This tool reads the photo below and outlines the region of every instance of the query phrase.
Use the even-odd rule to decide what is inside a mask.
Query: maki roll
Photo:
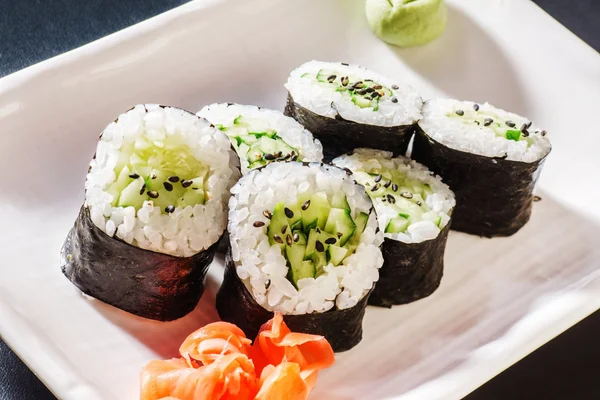
[[[405,154],[417,122],[421,117],[422,99],[414,88],[359,66],[342,63],[311,61],[292,71],[285,86],[289,90],[285,114],[291,116],[313,133],[323,143],[325,158],[328,162],[336,156],[349,152],[358,147],[368,147],[392,151],[394,155]]]
[[[207,105],[197,114],[208,120],[229,137],[240,159],[241,168],[244,175],[251,170],[262,167],[273,162],[287,161],[321,162],[323,157],[321,144],[318,140],[314,140],[313,135],[301,125],[293,119],[284,115],[280,112],[255,106],[226,103]]]
[[[369,294],[378,278],[378,270],[384,262],[379,247],[383,240],[383,234],[378,229],[371,201],[361,186],[356,184],[346,172],[338,168],[315,163],[309,164],[293,162],[272,164],[263,169],[250,172],[233,187],[230,202],[228,229],[230,237],[230,250],[226,257],[226,270],[223,284],[217,295],[217,309],[222,319],[236,324],[251,338],[255,337],[261,325],[271,318],[276,310],[282,313],[291,330],[325,336],[335,351],[347,350],[358,344],[362,337],[362,321]]]
[[[102,132],[94,158],[90,164],[85,184],[85,201],[61,251],[62,269],[67,278],[85,294],[142,317],[166,321],[182,317],[195,307],[204,290],[204,277],[226,225],[228,192],[239,176],[236,157],[227,138],[205,120],[180,109],[155,105],[139,105],[121,115]]]
[[[342,156],[333,160],[334,165],[351,170],[356,181],[365,187],[374,204],[380,228],[384,233],[385,238],[382,248],[384,263],[380,271],[380,278],[369,300],[368,304],[385,307],[412,302],[428,296],[436,290],[440,283],[443,273],[443,257],[455,201],[453,192],[424,166],[406,157],[392,158],[392,152],[364,149],[356,149],[353,154]]]
[[[545,131],[533,125],[531,121],[523,117],[494,107],[486,103],[481,105],[472,102],[447,99],[438,99],[426,102],[423,108],[423,116],[414,139],[412,158],[424,164],[441,176],[456,194],[457,205],[453,215],[452,229],[486,237],[512,235],[528,222],[531,213],[534,187],[545,159],[552,148]]]

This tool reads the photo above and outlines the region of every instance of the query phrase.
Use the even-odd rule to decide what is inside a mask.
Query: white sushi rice
[[[378,270],[384,262],[379,247],[383,241],[383,234],[377,230],[377,221],[369,198],[362,187],[356,184],[344,171],[334,167],[313,164],[307,166],[294,162],[271,164],[263,169],[252,171],[241,179],[231,190],[228,230],[230,234],[231,250],[237,273],[257,302],[267,310],[279,311],[285,314],[303,314],[326,311],[335,307],[342,309],[353,307],[364,297],[378,279]],[[295,204],[300,193],[311,193],[315,191],[326,192],[330,199],[334,193],[341,191],[346,195],[354,219],[359,212],[371,213],[355,254],[346,258],[339,266],[328,265],[324,267],[325,273],[315,278],[300,279],[297,290],[287,278],[288,268],[280,247],[270,245],[267,235],[268,220],[263,213],[266,209],[272,211],[278,203]],[[258,228],[252,225],[257,221],[262,221],[266,225]]]
[[[550,141],[542,130],[534,125],[528,128],[529,136],[526,140],[514,141],[498,135],[489,127],[484,126],[484,124],[464,123],[475,117],[481,119],[487,116],[493,119],[515,122],[516,129],[531,121],[523,117],[495,107],[487,103],[478,105],[480,110],[474,111],[474,102],[449,99],[434,99],[426,102],[423,107],[423,119],[418,123],[422,130],[433,139],[453,149],[489,157],[505,157],[509,160],[527,162],[533,162],[539,160],[547,155],[551,149]],[[457,109],[465,113],[463,117],[457,118],[456,113]]]
[[[359,123],[385,127],[407,125],[417,122],[421,117],[422,98],[413,87],[359,66],[332,62],[310,61],[292,71],[285,86],[291,95],[295,103],[319,115],[335,119],[339,114],[343,119]],[[383,97],[379,103],[379,110],[374,112],[372,108],[361,108],[352,102],[351,98],[346,94],[335,90],[334,88],[322,85],[314,78],[301,76],[308,73],[312,75],[316,74],[321,70],[333,71],[337,76],[349,76],[352,82],[369,79],[385,86],[393,92],[393,96],[397,99],[396,103],[392,102],[390,96]]]
[[[132,245],[156,252],[177,256],[188,257],[208,248],[217,241],[225,230],[229,190],[239,176],[237,157],[231,149],[228,138],[210,125],[207,121],[181,109],[148,104],[137,106],[123,114],[105,128],[98,143],[95,157],[91,162],[85,185],[85,204],[89,209],[93,223],[111,237],[115,236]],[[112,207],[113,196],[106,189],[116,180],[115,169],[122,149],[135,143],[142,135],[150,138],[157,147],[168,136],[179,136],[189,148],[195,159],[210,167],[206,184],[207,199],[205,203],[178,209],[169,214],[162,213],[160,208],[154,206],[152,201],[146,201],[138,211],[133,207]]]
[[[206,119],[215,125],[232,126],[234,119],[241,115],[246,123],[249,132],[275,132],[289,145],[297,149],[300,153],[297,161],[314,162],[320,162],[323,158],[323,148],[319,140],[313,138],[312,133],[303,127],[300,123],[278,111],[258,107],[251,105],[245,105],[226,103],[216,103],[204,107],[204,108],[196,114]],[[242,174],[246,175],[249,171],[248,166],[248,162],[246,154],[238,154],[240,158],[240,162],[242,169]]]
[[[435,176],[423,165],[409,158],[400,156],[394,158],[391,152],[369,149],[355,149],[353,155],[345,155],[335,159],[331,162],[341,168],[347,168],[354,172],[358,171],[369,172],[374,169],[380,170],[385,169],[398,171],[404,176],[429,185],[433,193],[424,199],[427,206],[442,219],[439,227],[429,220],[413,222],[408,226],[405,232],[393,233],[384,233],[385,237],[407,243],[417,243],[436,238],[449,221],[451,213],[456,204],[454,193],[444,184],[439,176]],[[396,208],[383,201],[383,197],[376,197],[373,201],[377,214],[380,229],[383,233],[390,220],[398,215]]]

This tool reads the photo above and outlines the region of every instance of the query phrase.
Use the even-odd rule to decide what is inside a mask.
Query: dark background
[[[0,77],[89,42],[187,2],[183,0],[0,0]],[[600,399],[600,311],[596,313],[533,353],[468,396],[467,400],[585,400]],[[600,52],[600,0],[535,0],[535,2],[591,46]],[[56,399],[0,339],[0,400],[51,400]]]

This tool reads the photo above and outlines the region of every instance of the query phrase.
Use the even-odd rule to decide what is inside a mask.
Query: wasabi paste
[[[447,10],[443,0],[366,0],[366,16],[372,31],[385,42],[402,47],[416,46],[425,44],[440,36],[446,28]]]

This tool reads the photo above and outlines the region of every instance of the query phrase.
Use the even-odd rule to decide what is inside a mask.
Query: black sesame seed
[[[348,174],[346,175],[351,175],[353,174],[351,170],[348,168],[343,168],[343,170]]]
[[[287,218],[293,218],[294,216],[294,215],[293,211],[286,207],[284,208],[284,212]]]
[[[521,131],[523,131],[527,130],[527,124],[525,123],[523,123],[520,128]]]
[[[533,201],[536,202],[538,202],[542,200],[542,198],[540,196],[536,195],[533,196]]]
[[[474,122],[478,125],[480,125],[480,122],[475,120]]]
[[[526,128],[529,129],[532,125],[532,121],[529,121],[527,124]]]
[[[382,202],[386,202],[386,200],[387,202],[386,197],[382,197],[381,200]]]
[[[255,221],[253,224],[254,227],[258,228],[263,226],[266,224],[262,221]]]
[[[514,122],[509,120],[510,121],[506,121],[506,125],[512,128],[513,128],[517,125]]]
[[[153,180],[157,178],[157,175],[156,174],[152,174],[151,176],[151,180],[152,178]]]
[[[522,131],[522,135],[525,137],[529,137],[530,134],[528,130],[527,129],[523,129]]]
[[[168,191],[172,191],[173,189],[173,185],[170,183],[166,181],[164,182],[163,183],[164,188]]]
[[[326,245],[327,244],[332,245],[336,243],[337,239],[335,237],[331,237],[325,240]]]
[[[355,88],[362,88],[364,85],[362,81],[359,81],[353,84],[354,89]]]
[[[288,225],[284,225],[281,229],[281,233],[284,234],[286,233]]]
[[[335,235],[339,238],[341,238],[343,235],[343,233],[339,232]]]
[[[349,84],[349,80],[348,77],[343,77],[341,80],[342,86],[347,86]]]
[[[403,192],[400,195],[405,198],[409,199],[413,198],[413,194],[409,192],[405,192],[407,191]]]
[[[288,234],[286,237],[286,244],[289,246],[293,245],[292,244],[292,236]]]
[[[128,175],[130,176],[129,177],[133,179],[138,179],[140,176],[136,173],[132,173]]]
[[[271,161],[271,160],[275,160],[275,155],[268,153],[267,152],[264,156],[265,159]]]
[[[391,99],[390,99],[393,103],[397,103],[398,101],[399,100],[395,97],[391,97]]]
[[[315,244],[315,246],[316,250],[320,252],[324,252],[325,249],[323,243],[321,243],[318,239]]]
[[[368,93],[372,93],[376,91],[375,90],[373,87],[369,87],[364,90]]]
[[[267,279],[265,282],[265,289],[268,289],[270,287],[271,283],[270,279]]]
[[[380,188],[380,184],[375,184],[371,189],[372,192],[376,191]]]
[[[311,203],[311,202],[312,201],[308,200],[304,202],[301,208],[302,208],[303,211],[306,211],[309,207]]]
[[[345,66],[349,66],[349,64],[347,63],[341,63],[341,65]]]
[[[417,201],[416,203],[419,207],[420,205],[421,207],[422,203],[421,201]]]
[[[383,188],[387,188],[385,189],[389,188],[392,182],[391,180],[387,180],[389,181],[385,182],[383,186],[385,187]]]
[[[485,118],[487,119],[484,119],[484,126],[489,126],[493,123],[493,119],[489,118]]]
[[[153,190],[149,191],[148,190],[147,194],[149,197],[155,199],[159,197],[159,193],[155,191],[151,191]]]
[[[176,208],[172,205],[170,205],[166,207],[165,210],[166,213],[173,213],[175,209]]]
[[[377,183],[381,181],[382,177],[382,175],[381,174],[377,175],[374,179],[374,183],[375,182]]]
[[[464,115],[464,111],[462,110],[456,110],[455,113],[460,116],[463,116]]]
[[[363,81],[367,82],[371,82],[374,80],[370,79],[366,79]]]
[[[356,92],[360,95],[366,95],[367,93],[366,89],[362,89]]]
[[[276,158],[280,158],[282,155],[282,151],[277,151],[279,152],[275,153]]]
[[[294,242],[298,242],[300,237],[298,233],[294,233],[293,240]]]
[[[337,77],[336,75],[332,75],[327,78],[327,79],[329,82],[333,82]]]
[[[316,233],[321,233],[321,231],[318,227],[316,229]]]
[[[544,130],[541,131],[541,136],[544,136],[548,133]]]
[[[178,182],[180,178],[177,176],[172,176],[168,177],[168,179],[169,181],[174,183]]]
[[[390,204],[395,204],[396,201],[394,196],[390,194],[387,194],[387,199]]]
[[[381,85],[377,84],[378,85],[374,85],[373,88],[377,90],[379,90],[383,88]]]
[[[382,97],[382,94],[379,92],[373,92],[371,95],[372,98],[374,99],[378,97]]]
[[[474,104],[473,107],[474,110],[477,111],[479,110],[480,106],[478,104]]]
[[[181,184],[184,188],[187,188],[193,184],[193,181],[189,180],[183,180],[182,179]]]
[[[277,235],[274,235],[273,238],[275,242],[282,244],[284,243],[281,237]]]
[[[393,84],[392,87],[393,90],[398,90],[399,88],[399,86],[395,84]]]
[[[264,212],[263,210],[263,214],[267,219],[271,219],[272,215],[270,212],[271,211],[266,210]]]
[[[146,183],[143,183],[139,192],[140,195],[143,195],[145,191],[146,187]]]
[[[392,184],[391,189],[392,187],[392,191],[396,192],[398,189],[398,185],[396,184]]]

